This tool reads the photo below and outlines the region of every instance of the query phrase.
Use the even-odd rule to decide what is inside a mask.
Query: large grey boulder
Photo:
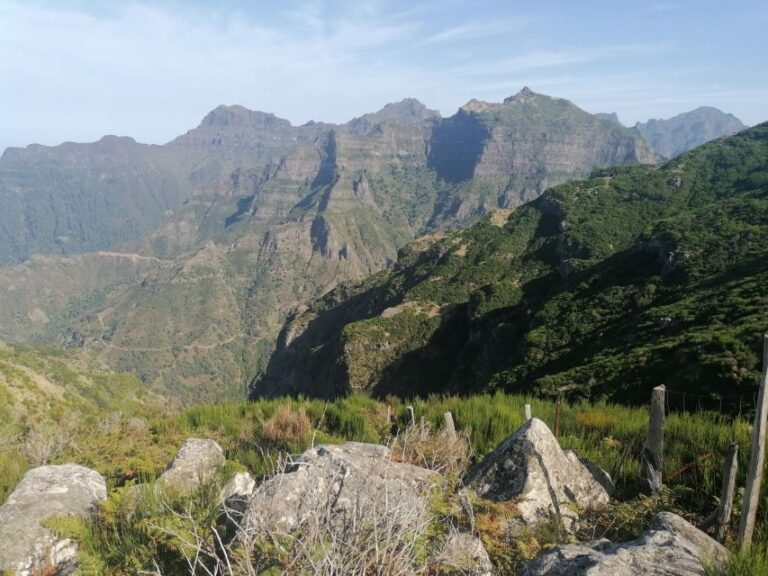
[[[186,440],[167,470],[158,479],[158,484],[164,488],[174,490],[180,493],[188,493],[193,491],[214,475],[216,471],[225,461],[225,455],[220,445],[215,440],[190,438]]]
[[[445,542],[440,552],[431,563],[429,574],[440,576],[493,576],[494,568],[487,551],[481,540],[471,534],[465,533],[453,533]]]
[[[283,472],[267,480],[253,492],[246,511],[245,526],[248,532],[288,531],[307,523],[329,526],[333,530],[344,531],[353,526],[369,526],[382,520],[405,530],[425,515],[432,472],[410,464],[393,462],[389,448],[378,445],[351,442],[341,445],[321,445],[306,451]]]
[[[703,563],[719,564],[727,560],[728,552],[724,547],[677,515],[667,512],[656,515],[649,530],[636,540],[624,543],[612,543],[605,539],[588,544],[573,544],[561,546],[529,562],[520,572],[520,576],[704,576]]]
[[[98,472],[75,464],[41,466],[27,472],[19,484],[0,508],[0,572],[7,570],[20,576],[28,576],[42,570],[52,570],[52,574],[70,574],[77,568],[77,546],[70,540],[60,538],[40,523],[51,517],[70,516],[87,517],[101,500],[107,497],[106,481]]]
[[[521,523],[532,524],[552,517],[570,531],[577,527],[578,509],[603,506],[610,501],[609,492],[604,485],[608,486],[607,474],[601,473],[598,477],[572,452],[564,452],[544,421],[534,418],[529,420],[517,431],[506,439],[466,475],[465,484],[476,491],[479,496],[496,501],[516,499]]]

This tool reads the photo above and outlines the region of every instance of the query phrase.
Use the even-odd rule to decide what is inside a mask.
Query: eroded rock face
[[[59,538],[41,524],[43,520],[53,517],[66,516],[86,517],[107,494],[105,480],[98,472],[75,464],[43,466],[30,470],[0,508],[0,571],[6,569],[20,576],[28,576],[41,569],[53,569],[55,574],[68,574],[73,572],[77,565],[77,546],[71,540]]]
[[[561,546],[529,562],[521,572],[521,576],[693,576],[704,575],[703,562],[718,564],[726,560],[728,553],[724,547],[677,515],[664,511],[654,519],[649,530],[636,540],[624,543],[615,544],[605,539],[588,544],[574,544]]]
[[[351,442],[341,445],[321,445],[306,451],[283,473],[274,476],[256,489],[250,499],[245,520],[246,529],[257,532],[294,529],[308,522],[329,526],[337,530],[345,530],[355,525],[383,521],[396,524],[405,530],[425,514],[432,471],[408,464],[392,462],[389,448],[377,445]]]
[[[611,497],[604,486],[605,478],[596,479],[592,472],[572,453],[564,452],[546,424],[541,420],[534,418],[525,423],[520,429],[506,439],[471,470],[465,479],[465,484],[476,491],[479,496],[496,501],[517,499],[521,520],[524,524],[532,524],[554,516],[568,531],[576,528],[578,508],[598,507],[607,504]]]
[[[166,488],[170,488],[183,493],[190,492],[199,487],[201,483],[212,477],[218,467],[225,463],[225,457],[222,448],[216,441],[208,439],[198,439],[192,438],[186,440],[169,467],[158,479],[158,484]]]

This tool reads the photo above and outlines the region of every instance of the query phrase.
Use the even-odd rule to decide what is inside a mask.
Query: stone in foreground
[[[245,524],[252,531],[290,530],[309,522],[324,524],[341,531],[350,527],[383,520],[406,529],[422,517],[426,510],[432,472],[410,464],[393,462],[389,448],[378,445],[351,442],[341,445],[321,445],[306,451],[285,471],[269,479],[255,490],[248,505]]]
[[[468,473],[464,484],[475,490],[480,497],[496,501],[517,500],[520,519],[524,524],[531,524],[554,517],[569,531],[575,530],[578,519],[578,509],[605,506],[610,499],[605,476],[596,479],[594,473],[571,452],[564,452],[544,421],[533,418],[505,440]]]
[[[471,534],[465,533],[455,533],[448,538],[439,554],[433,562],[432,570],[428,573],[440,576],[493,576],[494,568],[489,556],[481,540]]]
[[[70,540],[60,538],[40,523],[48,518],[66,516],[87,517],[100,501],[106,499],[106,482],[100,474],[88,468],[74,464],[41,466],[30,470],[0,508],[0,572],[6,570],[19,576],[26,576],[48,570],[57,575],[71,574],[77,569],[77,546]]]
[[[158,479],[158,485],[183,493],[188,493],[196,489],[204,482],[212,477],[215,472],[225,461],[225,455],[220,445],[215,440],[190,438],[186,440],[169,467]]]
[[[602,540],[588,544],[574,544],[561,546],[529,562],[521,571],[520,576],[701,576],[705,574],[703,563],[718,565],[727,560],[728,552],[724,547],[677,515],[666,511],[657,515],[651,523],[651,529],[634,541],[614,544],[607,540]]]

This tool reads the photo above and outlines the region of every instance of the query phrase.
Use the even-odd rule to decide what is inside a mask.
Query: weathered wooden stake
[[[560,434],[560,429],[561,407],[561,401],[558,399],[556,406],[555,419],[554,432],[555,438],[559,440]]]
[[[415,427],[416,422],[415,421],[415,415],[413,406],[410,405],[406,407],[409,415],[410,423],[410,425]]]
[[[744,501],[738,534],[738,544],[743,549],[748,549],[751,545],[761,486],[764,467],[765,447],[766,419],[768,415],[768,397],[765,392],[768,385],[768,332],[764,335],[763,350],[763,365],[758,400],[756,406],[755,419],[753,427],[750,462],[745,491]]]
[[[646,438],[643,448],[643,464],[645,476],[651,493],[655,493],[662,487],[663,447],[664,441],[665,403],[666,390],[663,385],[654,388],[652,392],[649,424]]]
[[[391,425],[392,419],[392,410],[391,405],[387,404],[387,411],[386,420],[387,426]]]
[[[448,436],[451,440],[456,440],[456,433],[455,426],[452,414],[450,411],[444,412],[444,417],[445,429]]]
[[[738,457],[739,447],[736,442],[731,441],[727,450],[723,473],[723,481],[720,505],[718,512],[716,524],[716,537],[718,541],[724,542],[728,525],[731,517],[736,484],[736,477],[738,469]]]
[[[532,418],[531,409],[531,405],[529,404],[525,404],[524,408],[525,412],[525,420],[527,421],[531,419]]]

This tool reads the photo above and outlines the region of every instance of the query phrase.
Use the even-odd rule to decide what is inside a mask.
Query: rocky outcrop
[[[605,539],[588,544],[572,544],[559,547],[529,562],[521,571],[520,576],[704,576],[703,563],[718,565],[728,557],[727,549],[677,515],[663,511],[652,521],[650,529],[635,541],[614,544]]]
[[[446,540],[440,552],[431,564],[430,574],[435,574],[439,576],[492,576],[494,572],[494,567],[482,542],[479,538],[467,533],[454,533]]]
[[[192,438],[186,440],[167,470],[159,477],[157,482],[162,487],[183,493],[187,493],[194,490],[207,480],[211,478],[216,471],[225,461],[224,453],[221,447],[216,441],[208,439],[198,439]]]
[[[572,452],[567,453],[562,450],[554,436],[543,421],[533,418],[505,440],[468,473],[464,483],[476,491],[479,496],[496,501],[516,500],[521,522],[528,524],[533,524],[542,520],[554,518],[568,530],[574,530],[577,525],[579,508],[599,507],[609,503],[610,495],[602,484],[604,477],[598,481],[590,470]]]
[[[296,529],[307,523],[341,531],[383,523],[406,530],[425,516],[432,472],[406,463],[393,462],[389,448],[378,445],[351,442],[341,445],[321,445],[306,451],[282,473],[271,478],[258,487],[251,496],[245,516],[245,530],[253,532],[275,531]]]
[[[74,464],[43,466],[30,470],[0,508],[0,572],[7,570],[19,576],[28,576],[44,569],[56,574],[72,574],[77,567],[77,546],[72,540],[60,538],[41,524],[44,520],[55,517],[70,516],[87,517],[98,503],[106,498],[106,482],[100,474],[90,469]]]

